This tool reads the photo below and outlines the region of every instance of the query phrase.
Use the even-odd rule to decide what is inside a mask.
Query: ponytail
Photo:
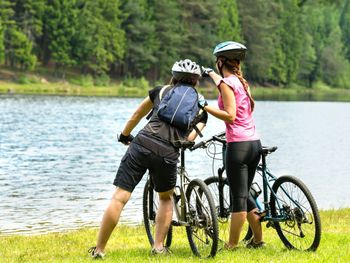
[[[243,86],[250,101],[251,107],[251,111],[253,111],[255,106],[255,102],[250,92],[248,83],[243,76],[240,66],[240,62],[237,60],[230,60],[226,58],[223,60],[225,67],[230,71],[239,79]]]

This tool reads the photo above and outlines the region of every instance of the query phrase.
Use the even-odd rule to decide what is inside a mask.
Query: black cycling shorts
[[[246,211],[248,212],[257,207],[256,206],[254,199],[249,195],[249,191],[255,175],[256,169],[260,159],[261,155],[261,144],[260,139],[255,141],[231,142],[227,144],[226,153],[226,158],[225,158],[227,178],[230,186],[231,194],[231,212],[241,212]]]
[[[173,155],[176,157],[163,157],[159,155],[139,144],[132,142],[129,146],[127,151],[122,159],[113,184],[127,191],[132,192],[136,186],[141,180],[146,171],[148,170],[153,182],[155,191],[160,192],[165,192],[174,188],[176,184],[177,174],[177,165],[178,159],[176,158],[177,154]]]

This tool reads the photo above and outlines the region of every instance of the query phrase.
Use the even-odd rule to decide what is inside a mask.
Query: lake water
[[[0,100],[0,235],[15,234],[31,234],[61,231],[87,226],[98,226],[105,208],[114,190],[112,183],[117,167],[126,147],[117,142],[117,135],[141,99],[40,96],[16,96],[1,95]],[[294,174],[305,182],[313,194],[320,209],[350,207],[350,137],[350,103],[308,102],[283,102],[257,101],[255,116],[256,123],[264,145],[277,145],[279,149],[267,159],[274,174]],[[211,175],[212,161],[203,150],[187,153],[187,169],[192,178],[198,177],[203,179]],[[121,224],[138,224],[142,222],[142,191],[146,175],[134,192],[122,215]],[[225,129],[222,122],[211,117],[204,133],[205,139]],[[135,130],[134,134],[145,124],[144,120]],[[209,103],[216,105],[215,101]]]

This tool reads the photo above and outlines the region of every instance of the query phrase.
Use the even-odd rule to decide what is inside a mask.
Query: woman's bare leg
[[[173,205],[172,198],[173,190],[169,190],[171,191],[163,192],[159,193],[159,201],[160,199],[159,208],[156,216],[155,237],[154,248],[159,249],[163,249],[164,243],[165,238],[167,234],[171,223],[173,212]]]
[[[231,220],[230,229],[229,240],[227,245],[229,248],[233,248],[237,246],[238,246],[238,244],[239,240],[243,225],[246,219],[247,213],[248,212],[235,212],[231,213]]]
[[[259,215],[255,213],[259,209],[254,209],[247,213],[247,219],[251,228],[253,232],[254,239],[254,243],[259,243],[263,241],[262,232],[262,228]]]
[[[121,188],[117,187],[109,204],[107,208],[104,213],[97,239],[97,244],[95,252],[103,252],[112,232],[118,223],[120,216],[121,212],[125,205],[128,201],[132,193]]]

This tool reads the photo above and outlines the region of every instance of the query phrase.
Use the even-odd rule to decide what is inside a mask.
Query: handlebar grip
[[[194,146],[190,148],[190,151],[192,151],[202,147],[204,147],[204,146],[206,143],[206,141],[203,141],[199,142],[200,143],[194,145]]]

